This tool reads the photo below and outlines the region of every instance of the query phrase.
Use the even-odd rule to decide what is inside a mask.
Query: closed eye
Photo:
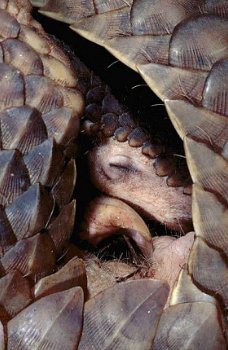
[[[137,173],[138,171],[139,170],[135,168],[131,163],[127,162],[111,162],[110,161],[109,166],[112,168],[125,173]]]
[[[128,179],[128,177],[140,173],[140,170],[136,168],[137,164],[134,163],[134,162],[131,157],[124,156],[120,155],[116,155],[114,156],[110,156],[107,163],[104,162],[104,166],[102,168],[103,174],[109,179],[107,180],[116,181],[124,181]]]
[[[109,165],[110,167],[115,168],[121,171],[128,172],[132,172],[133,170],[134,172],[133,167],[119,164],[110,163]]]

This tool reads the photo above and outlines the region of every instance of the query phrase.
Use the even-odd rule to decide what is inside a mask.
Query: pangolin
[[[226,348],[224,333],[226,326],[223,315],[226,308],[227,286],[225,221],[227,168],[226,155],[227,127],[223,100],[217,104],[219,111],[208,112],[204,107],[210,110],[202,90],[207,78],[205,91],[210,93],[210,81],[225,64],[224,56],[220,57],[222,66],[212,61],[211,66],[218,69],[208,68],[201,82],[201,93],[196,82],[186,91],[184,81],[191,81],[190,77],[178,77],[181,83],[174,85],[185,91],[183,101],[166,101],[170,117],[184,141],[189,168],[194,183],[193,198],[193,220],[196,237],[188,264],[188,269],[182,271],[167,308],[161,313],[167,299],[168,287],[164,282],[149,279],[126,282],[111,288],[86,302],[84,309],[84,323],[82,332],[83,293],[86,289],[84,265],[81,260],[73,258],[43,287],[45,276],[58,270],[58,259],[64,251],[72,229],[75,206],[74,202],[70,202],[76,174],[73,158],[75,151],[75,140],[79,127],[79,118],[83,111],[83,88],[67,57],[49,38],[31,17],[29,4],[24,1],[1,1],[1,24],[2,78],[1,147],[1,160],[2,193],[1,222],[2,256],[1,260],[2,286],[1,318],[3,322],[1,333],[2,349],[7,342],[8,349],[54,348],[65,349],[125,349],[130,346],[135,349],[204,348],[219,349]],[[50,1],[43,10],[50,13],[58,9],[58,18],[65,19],[67,10],[67,21],[86,28],[84,21],[80,22],[77,16],[88,17],[89,27],[96,34],[95,28],[111,22],[110,18],[117,16],[110,27],[120,38],[124,39],[124,29],[118,22],[128,25],[126,12],[148,16],[147,1],[128,2],[124,1],[106,2],[67,2]],[[111,121],[111,135],[122,126],[118,113],[107,110],[115,116],[103,118],[102,124],[109,134]],[[163,98],[179,99],[180,90],[170,95],[166,91],[170,91],[169,73],[165,72],[167,86],[156,87],[155,91]],[[131,137],[128,129],[126,138],[141,147],[146,141],[138,131]],[[225,4],[220,6],[215,14],[226,17]],[[156,72],[151,75],[149,69],[144,76],[157,80]],[[162,23],[163,19],[146,20],[142,23]],[[65,284],[58,278],[60,272],[69,279]],[[164,28],[171,33],[178,22]],[[102,29],[98,36],[103,43],[107,44],[101,34],[107,32]],[[105,14],[103,22],[98,19],[99,10]],[[200,92],[206,102],[199,107]],[[196,110],[201,124],[195,127]],[[145,29],[136,18],[136,22],[145,35]],[[131,35],[138,39],[140,29]],[[189,122],[188,113],[192,115],[193,123]],[[213,213],[216,226],[210,221]],[[162,68],[156,66],[155,71],[162,72]],[[183,12],[189,14],[191,5]],[[109,303],[115,298],[112,309]],[[184,22],[184,15],[177,20]],[[135,55],[129,61],[135,63]],[[176,3],[182,8],[182,2],[171,2]],[[171,71],[171,86],[174,84]],[[111,16],[105,16],[111,9]],[[137,45],[131,45],[137,52]],[[71,284],[72,275],[76,281]],[[213,336],[207,337],[208,330]],[[164,36],[164,41],[171,39]],[[224,46],[223,36],[220,40]],[[225,73],[221,74],[225,81]]]

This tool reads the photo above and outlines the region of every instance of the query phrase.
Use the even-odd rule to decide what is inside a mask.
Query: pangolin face
[[[139,148],[130,147],[127,142],[119,142],[112,138],[104,139],[102,144],[93,148],[89,153],[88,158],[88,162],[92,181],[96,187],[104,193],[123,200],[135,208],[140,214],[149,219],[154,219],[162,223],[171,229],[183,232],[188,232],[191,228],[191,196],[187,195],[183,193],[183,187],[168,187],[166,183],[166,178],[157,176],[154,167],[154,160],[149,158],[143,154]]]

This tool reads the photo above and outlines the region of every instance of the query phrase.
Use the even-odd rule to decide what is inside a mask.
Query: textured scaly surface
[[[140,73],[148,84],[165,103],[170,117],[176,130],[184,141],[188,164],[194,184],[193,195],[193,220],[196,236],[193,248],[189,259],[187,275],[182,274],[174,296],[174,303],[162,317],[158,334],[153,347],[158,349],[175,348],[189,348],[188,345],[176,341],[185,338],[182,334],[175,334],[175,315],[190,315],[188,321],[193,324],[199,313],[203,314],[208,306],[199,305],[201,298],[188,295],[183,282],[185,277],[189,283],[189,291],[197,286],[204,292],[217,298],[221,309],[226,313],[227,309],[228,284],[227,267],[227,155],[228,125],[227,121],[228,109],[228,65],[227,61],[228,47],[228,6],[226,0],[175,1],[150,1],[146,0],[124,1],[57,1],[33,1],[34,5],[43,5],[42,13],[70,24],[72,29],[87,38],[105,47],[119,59]],[[172,334],[169,340],[161,331]],[[218,343],[211,343],[211,348],[219,348]],[[205,344],[197,345],[193,342],[194,347],[202,348]],[[199,312],[198,306],[204,310]],[[184,293],[189,297],[183,298]]]
[[[46,35],[38,24],[32,20],[28,3],[24,1],[1,1],[1,97],[1,248],[1,303],[0,314],[3,325],[0,329],[0,347],[8,342],[8,349],[76,349],[81,335],[83,300],[82,289],[73,285],[79,285],[85,290],[85,275],[83,263],[74,258],[62,269],[51,276],[54,280],[45,286],[44,279],[57,270],[57,260],[69,238],[73,222],[75,205],[70,200],[75,180],[75,164],[71,159],[78,128],[78,122],[83,106],[81,94],[72,87],[77,86],[77,79],[66,57]],[[222,331],[222,315],[215,300],[197,289],[191,279],[205,291],[219,296],[220,305],[225,305],[227,296],[226,287],[226,247],[224,209],[225,205],[226,187],[224,179],[227,175],[225,159],[226,151],[224,145],[227,139],[226,121],[221,127],[221,119],[212,118],[214,135],[207,119],[201,128],[206,131],[215,147],[209,148],[208,138],[199,133],[194,123],[186,125],[183,109],[180,116],[173,108],[173,119],[180,123],[179,132],[183,137],[187,132],[195,138],[185,138],[186,152],[195,187],[193,195],[194,223],[197,236],[190,260],[188,273],[182,272],[169,307],[161,315],[167,296],[167,287],[157,281],[135,281],[110,290],[85,304],[85,322],[79,348],[122,349],[131,346],[141,349],[197,348],[222,349],[226,347]],[[105,316],[110,314],[111,310],[120,318],[121,326],[108,341]],[[67,278],[67,273],[77,279],[63,290],[61,284],[55,289],[62,277]],[[153,310],[153,319],[148,316],[147,328],[142,331],[136,322],[143,322],[146,313]],[[82,10],[86,13],[91,3],[81,3],[77,9],[71,1],[71,13]],[[177,103],[184,103],[185,107],[201,109],[186,102],[167,102],[182,111]],[[100,321],[101,327],[96,331],[93,323],[98,324],[101,307],[105,310]],[[129,309],[124,310],[129,316],[125,319],[120,315],[127,300]],[[125,7],[126,2],[111,2],[114,7]],[[107,12],[109,3],[100,3],[100,8]],[[216,212],[215,223],[209,220]],[[138,2],[140,14],[143,1]],[[55,1],[57,8],[61,10],[61,4]],[[132,318],[132,310],[137,310],[136,314]],[[218,235],[214,235],[214,224]],[[51,294],[53,285],[55,293]],[[200,120],[206,120],[200,115]],[[158,299],[158,305],[153,304]]]
[[[69,240],[74,223],[75,211],[75,201],[71,201],[76,179],[76,166],[73,158],[75,145],[84,104],[83,96],[77,87],[77,76],[66,56],[45,33],[42,28],[30,15],[31,5],[26,1],[1,1],[0,0],[0,276],[0,318],[1,322],[0,341],[0,348],[7,344],[7,333],[9,337],[8,349],[24,347],[16,336],[15,316],[41,294],[34,286],[40,280],[56,271],[58,260]],[[83,296],[79,287],[68,295],[55,297],[56,306],[64,304],[64,298],[71,300],[72,310],[75,310],[75,305],[79,303],[82,309]],[[83,264],[76,262],[73,269],[83,276]],[[32,335],[29,341],[30,347],[36,336]],[[52,311],[54,316],[59,309],[53,307]],[[44,302],[44,309],[48,307],[48,302]]]
[[[0,215],[0,273],[0,349],[19,349],[75,349],[80,339],[82,331],[84,296],[88,293],[85,267],[83,261],[77,257],[79,253],[77,249],[70,247],[69,242],[75,215],[75,201],[71,201],[76,178],[76,170],[74,158],[80,117],[84,109],[83,95],[86,95],[87,108],[99,86],[106,91],[99,101],[103,107],[103,114],[111,112],[114,103],[119,113],[115,121],[123,120],[124,109],[113,97],[106,86],[88,70],[76,58],[73,68],[68,58],[47,35],[42,28],[30,15],[31,7],[27,1],[0,1],[1,60],[0,65],[0,126],[1,134],[0,165],[1,173],[0,178],[1,200]],[[128,284],[114,290],[115,297],[128,299],[130,308],[126,310],[127,315],[132,312],[132,308],[143,305],[148,296],[152,302],[158,289],[159,297],[156,306],[157,312],[151,322],[154,327],[167,299],[168,287],[164,282],[142,281],[131,283],[130,290],[136,290],[130,297]],[[131,134],[129,142],[134,144],[145,138],[142,132],[138,135],[136,125],[126,116],[131,125]],[[152,251],[151,238],[147,228],[148,250]],[[113,299],[102,297],[101,302],[106,301],[106,308],[110,309],[109,302]],[[137,292],[142,285],[145,291],[136,298]],[[102,121],[103,132],[111,126]],[[84,314],[93,318],[93,308]],[[141,348],[141,342],[136,333],[136,340]],[[130,322],[130,330],[135,328],[134,322]],[[140,307],[140,314],[144,314],[144,308]],[[151,339],[150,335],[146,342],[150,345]],[[145,335],[151,332],[147,327]]]

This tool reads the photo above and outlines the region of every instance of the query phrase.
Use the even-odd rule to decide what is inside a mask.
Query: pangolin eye
[[[116,156],[111,159],[110,160],[109,165],[115,172],[115,170],[126,173],[135,173],[138,171],[136,167],[134,165],[131,158],[124,156]]]

